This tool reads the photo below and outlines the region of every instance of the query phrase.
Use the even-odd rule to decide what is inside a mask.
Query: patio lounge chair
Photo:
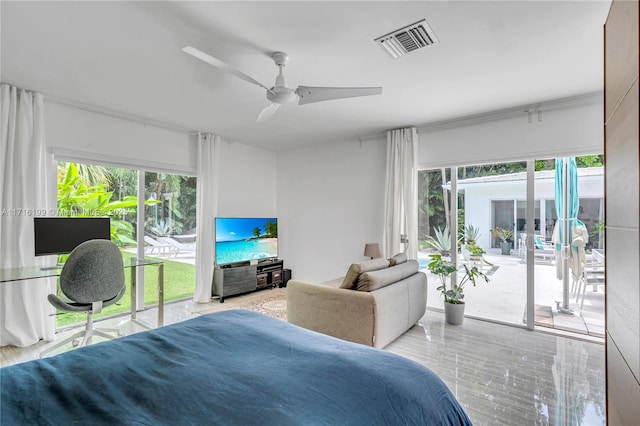
[[[164,243],[159,242],[153,238],[149,236],[145,235],[143,240],[150,245],[145,246],[145,254],[154,254],[154,252],[157,254],[177,254],[178,249],[170,244]]]
[[[542,235],[534,235],[534,260],[538,260],[547,261],[551,263],[554,261],[556,255],[554,248],[552,244],[546,244],[543,239]],[[524,260],[526,253],[526,233],[521,233],[519,241],[519,252],[520,258]]]
[[[196,249],[196,245],[186,245],[181,243],[170,237],[158,237],[158,240],[163,243],[170,245],[176,249],[175,254],[176,257],[181,252],[195,253]]]

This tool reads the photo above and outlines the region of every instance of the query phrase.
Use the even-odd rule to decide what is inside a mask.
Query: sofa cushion
[[[384,269],[365,272],[360,275],[357,282],[357,291],[373,291],[375,290],[397,282],[418,272],[419,265],[417,261],[412,259],[398,265]]]
[[[404,263],[407,261],[407,255],[404,253],[399,253],[389,259],[389,266],[393,266]]]
[[[383,258],[380,258],[352,264],[349,268],[340,287],[340,288],[351,289],[355,289],[360,274],[370,271],[378,270],[390,267],[389,266],[389,261]]]
[[[344,277],[338,277],[340,278],[335,278],[331,280],[325,281],[318,284],[323,286],[335,288],[340,288],[341,285],[344,280]]]

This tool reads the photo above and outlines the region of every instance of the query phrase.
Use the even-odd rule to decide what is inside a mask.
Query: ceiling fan
[[[284,52],[274,52],[271,56],[279,70],[274,86],[270,88],[261,83],[234,67],[192,46],[186,46],[181,50],[219,69],[266,90],[266,97],[271,103],[260,112],[257,121],[260,122],[268,120],[282,104],[288,104],[297,101],[299,105],[335,99],[374,95],[382,94],[382,87],[322,87],[300,86],[295,89],[287,88],[283,70],[290,57]]]

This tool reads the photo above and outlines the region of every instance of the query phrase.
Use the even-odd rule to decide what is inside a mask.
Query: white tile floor
[[[402,355],[428,367],[441,377],[457,397],[475,425],[605,425],[605,380],[604,345],[483,321],[466,318],[462,326],[453,326],[446,324],[441,313],[428,310],[421,322],[384,349]],[[273,289],[227,299],[224,304],[214,301],[208,304],[195,304],[189,301],[166,304],[165,324],[186,320],[201,312],[235,308],[283,292],[287,289]],[[43,342],[28,348],[4,347],[0,349],[0,360],[2,366],[37,358],[40,351],[49,343]],[[103,326],[119,325],[127,334],[144,331],[144,327],[125,316],[98,322]],[[152,323],[156,320],[156,309],[137,313],[141,321]]]
[[[469,285],[465,287],[465,315],[515,325],[525,325],[526,293],[526,266],[516,254],[509,256],[501,256],[498,250],[494,250],[484,256],[495,268],[485,267],[484,272],[494,269],[489,276],[489,283],[480,282],[476,287]],[[599,339],[604,338],[604,286],[598,286],[596,293],[590,285],[586,290],[583,310],[574,297],[570,297],[569,306],[574,311],[572,315],[558,313],[556,301],[562,301],[563,282],[557,279],[555,264],[547,262],[536,263],[534,270],[535,290],[535,305],[551,308],[552,321],[540,321],[537,325],[544,326],[586,335]],[[439,284],[438,278],[425,271],[428,275],[429,281],[427,307],[440,311],[443,307],[442,296],[436,289]]]

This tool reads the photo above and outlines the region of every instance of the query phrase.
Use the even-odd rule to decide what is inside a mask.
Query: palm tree
[[[261,229],[259,227],[255,227],[252,232],[253,232],[253,236],[257,238],[261,236]]]
[[[267,221],[265,228],[266,234],[271,237],[277,237],[277,225],[275,222],[271,221]]]
[[[93,164],[75,163],[78,171],[78,175],[85,181],[88,186],[93,186],[103,184],[107,184],[109,181],[109,173],[105,167]]]

